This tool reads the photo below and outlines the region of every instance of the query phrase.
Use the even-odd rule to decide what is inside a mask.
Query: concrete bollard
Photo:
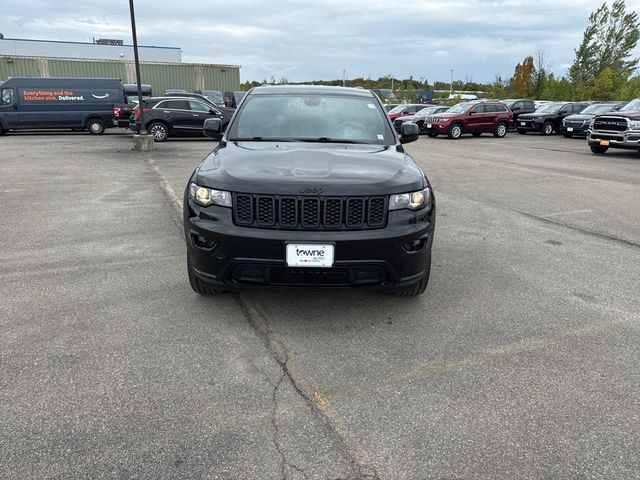
[[[133,150],[142,151],[151,151],[155,149],[155,144],[153,136],[145,133],[143,134],[133,134]]]

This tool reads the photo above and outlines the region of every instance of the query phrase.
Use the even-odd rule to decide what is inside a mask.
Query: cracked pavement
[[[507,138],[422,139],[406,147],[427,172],[437,196],[438,212],[432,279],[425,295],[412,300],[366,292],[254,291],[205,299],[194,294],[187,282],[179,206],[189,173],[213,145],[208,139],[172,140],[149,154],[132,153],[130,135],[111,130],[102,137],[67,133],[11,134],[1,137],[0,292],[0,478],[399,479],[637,478],[640,467],[640,343],[640,209],[640,157],[625,151],[592,156],[583,140],[508,134]]]

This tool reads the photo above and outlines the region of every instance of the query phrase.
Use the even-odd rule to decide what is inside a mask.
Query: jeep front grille
[[[235,193],[233,197],[233,206],[234,224],[241,226],[282,229],[317,230],[363,229],[373,229],[385,227],[387,212],[387,199],[383,196],[368,197],[314,196],[296,196],[251,194]]]

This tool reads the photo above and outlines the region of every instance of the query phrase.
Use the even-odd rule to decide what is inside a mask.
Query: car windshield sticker
[[[376,108],[374,104],[369,103],[368,106],[368,108],[374,109]]]
[[[377,137],[379,140],[383,140],[384,138],[384,136],[380,134],[378,134]]]

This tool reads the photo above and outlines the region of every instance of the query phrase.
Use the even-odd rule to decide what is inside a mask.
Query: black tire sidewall
[[[502,138],[506,136],[508,128],[506,124],[502,122],[501,122],[497,124],[495,129],[493,133],[495,138]],[[504,131],[501,135],[499,132],[501,127],[504,127]]]
[[[459,139],[463,133],[462,128],[460,124],[457,123],[452,125],[449,129],[448,136],[451,139]],[[456,127],[459,131],[459,133],[456,137],[454,134]]]
[[[87,130],[88,130],[90,134],[97,135],[103,134],[105,130],[105,126],[103,121],[98,119],[92,119],[87,122]],[[99,126],[95,129],[94,126]]]
[[[148,128],[148,132],[153,136],[155,142],[165,142],[169,135],[168,127],[164,124],[160,122],[154,122],[150,124]],[[152,131],[154,127],[156,127],[157,126],[163,128],[165,133],[163,138],[156,138],[155,134]]]

